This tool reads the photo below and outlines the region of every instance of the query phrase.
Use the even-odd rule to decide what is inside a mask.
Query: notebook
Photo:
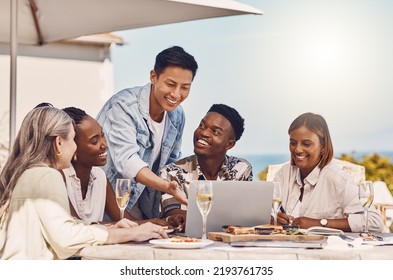
[[[207,218],[207,232],[221,232],[223,225],[253,226],[270,223],[273,192],[273,182],[259,181],[212,181],[213,185],[213,200],[210,212]],[[196,202],[196,181],[190,183],[188,198],[187,216],[185,232],[185,236],[201,238],[202,234],[202,217]]]

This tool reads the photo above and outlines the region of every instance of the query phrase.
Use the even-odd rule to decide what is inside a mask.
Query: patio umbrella
[[[40,45],[57,41],[79,37],[79,36],[151,26],[200,19],[246,14],[262,14],[261,11],[250,6],[230,0],[107,0],[0,0],[0,43],[10,43],[11,65],[10,110],[10,145],[15,135],[16,113],[16,60],[17,44],[23,44]]]

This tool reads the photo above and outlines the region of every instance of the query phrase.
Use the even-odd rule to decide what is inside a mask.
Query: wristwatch
[[[320,223],[322,227],[326,227],[328,222],[328,220],[326,219],[322,219],[321,218]]]

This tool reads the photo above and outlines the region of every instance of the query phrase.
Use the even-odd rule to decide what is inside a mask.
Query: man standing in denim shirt
[[[158,218],[161,192],[165,192],[172,195],[181,203],[187,203],[184,193],[178,189],[176,182],[167,182],[156,175],[163,166],[180,158],[181,154],[180,148],[185,121],[184,111],[180,105],[188,96],[192,82],[195,76],[198,66],[193,56],[184,51],[181,47],[175,46],[164,50],[157,55],[154,68],[150,73],[150,82],[146,85],[125,89],[112,96],[104,105],[97,117],[98,122],[102,125],[108,145],[107,163],[104,169],[109,180],[114,188],[117,178],[130,178],[133,182],[132,195],[126,210],[136,218],[143,219]]]

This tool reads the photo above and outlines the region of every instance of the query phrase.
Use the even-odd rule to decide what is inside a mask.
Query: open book
[[[312,235],[339,235],[345,233],[341,230],[332,228],[319,226],[313,226],[315,227],[311,227],[306,230],[306,233]]]

